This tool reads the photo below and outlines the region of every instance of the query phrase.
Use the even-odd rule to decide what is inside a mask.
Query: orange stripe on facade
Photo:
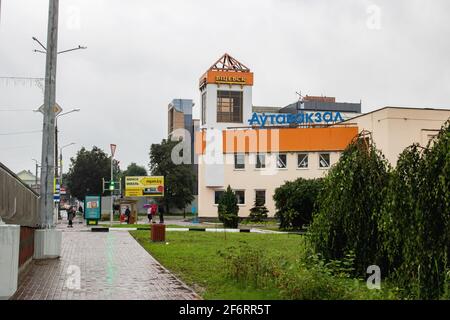
[[[222,132],[222,140],[224,153],[246,153],[269,152],[296,152],[307,151],[311,152],[316,151],[341,151],[345,149],[352,140],[358,133],[358,127],[329,127],[325,128],[292,128],[270,129],[227,130]],[[204,154],[206,149],[206,131],[196,132],[195,143],[195,150],[197,154]]]

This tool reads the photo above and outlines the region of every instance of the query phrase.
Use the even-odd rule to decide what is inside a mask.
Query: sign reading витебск
[[[248,120],[249,126],[258,125],[262,128],[268,125],[287,125],[295,123],[298,124],[304,124],[335,123],[344,121],[344,120],[340,112],[304,112],[296,114],[271,114],[267,115],[264,113],[260,114],[255,112],[250,120]]]

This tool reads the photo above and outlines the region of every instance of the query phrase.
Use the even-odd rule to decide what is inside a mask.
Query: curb
[[[216,232],[239,233],[248,233],[271,234],[291,234],[291,232],[274,231],[259,229],[226,229],[220,228],[222,229],[210,228],[166,228],[166,231],[175,232]],[[150,231],[150,228],[110,228],[109,231]],[[100,230],[95,232],[101,232]],[[294,233],[297,234],[299,233]]]

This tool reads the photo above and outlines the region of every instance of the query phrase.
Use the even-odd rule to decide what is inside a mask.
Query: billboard
[[[125,184],[125,197],[164,197],[164,177],[160,176],[148,176],[146,177],[126,177]]]
[[[84,211],[85,219],[88,220],[99,220],[101,217],[101,197],[99,196],[86,196],[85,199],[84,207]]]

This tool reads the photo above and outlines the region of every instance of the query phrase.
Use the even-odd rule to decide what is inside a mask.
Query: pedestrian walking
[[[70,206],[67,213],[68,217],[69,224],[68,225],[69,228],[73,228],[73,220],[75,216],[76,213],[75,208],[74,206]]]
[[[156,216],[158,209],[158,205],[155,203],[153,203],[150,208],[151,218],[151,222],[156,223]]]

